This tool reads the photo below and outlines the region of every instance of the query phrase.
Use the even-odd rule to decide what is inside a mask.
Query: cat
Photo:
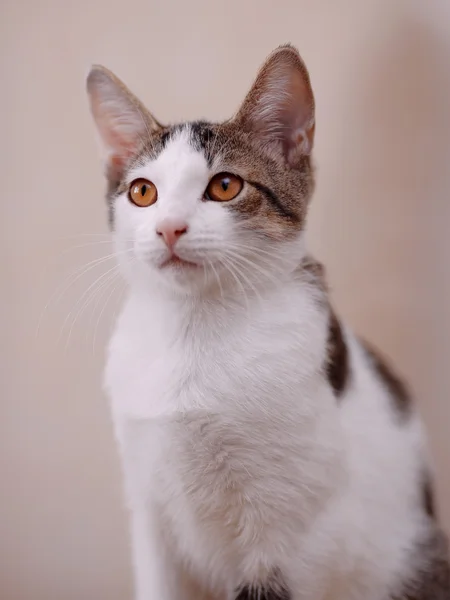
[[[136,600],[450,600],[450,573],[446,536],[439,527],[433,499],[433,483],[421,424],[407,389],[370,345],[356,337],[340,320],[330,305],[323,267],[308,253],[305,243],[306,214],[314,188],[314,171],[311,157],[315,127],[314,98],[307,70],[296,48],[288,45],[277,48],[267,59],[239,110],[232,119],[218,124],[201,121],[162,126],[118,78],[102,66],[93,66],[86,82],[90,105],[105,154],[109,214],[120,268],[128,285],[128,294],[109,344],[104,385],[111,402],[114,427],[120,452],[131,531]]]

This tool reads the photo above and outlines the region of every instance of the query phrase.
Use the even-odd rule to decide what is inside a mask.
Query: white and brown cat
[[[437,523],[422,427],[405,388],[374,351],[342,325],[329,305],[321,266],[308,255],[305,245],[305,220],[314,185],[311,157],[314,134],[314,100],[307,71],[296,49],[284,45],[268,58],[236,116],[225,123],[192,122],[163,127],[114,75],[99,65],[92,68],[87,83],[92,112],[106,152],[109,211],[118,258],[129,291],[109,346],[105,380],[122,461],[131,523],[136,600],[407,600],[450,600],[450,575],[446,540]]]

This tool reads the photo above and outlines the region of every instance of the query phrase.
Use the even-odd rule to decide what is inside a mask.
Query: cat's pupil
[[[145,196],[147,190],[147,186],[146,185],[142,185],[141,191],[141,195],[144,196]]]
[[[228,178],[226,178],[222,180],[221,184],[223,191],[227,191],[230,181]]]

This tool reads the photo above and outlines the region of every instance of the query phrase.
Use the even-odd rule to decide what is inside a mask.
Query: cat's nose
[[[168,248],[172,249],[175,244],[181,236],[187,232],[188,227],[185,221],[176,219],[172,219],[166,218],[159,223],[156,228],[156,233],[163,238]]]

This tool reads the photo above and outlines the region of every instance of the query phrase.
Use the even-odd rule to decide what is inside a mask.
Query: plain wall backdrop
[[[430,433],[430,449],[435,461],[442,519],[450,529],[450,262],[450,6],[447,0],[341,0],[219,1],[94,0],[3,0],[0,7],[1,261],[0,596],[4,600],[124,600],[131,597],[129,554],[119,470],[101,378],[104,343],[123,288],[105,274],[115,264],[110,259],[95,264],[64,290],[64,280],[90,261],[108,254],[104,185],[94,132],[85,97],[84,80],[91,63],[101,62],[116,72],[162,121],[206,117],[214,120],[231,116],[249,87],[259,65],[273,48],[288,41],[298,46],[309,67],[317,101],[316,156],[318,185],[310,217],[310,243],[317,256],[325,261],[337,309],[355,329],[379,345],[409,380]]]

